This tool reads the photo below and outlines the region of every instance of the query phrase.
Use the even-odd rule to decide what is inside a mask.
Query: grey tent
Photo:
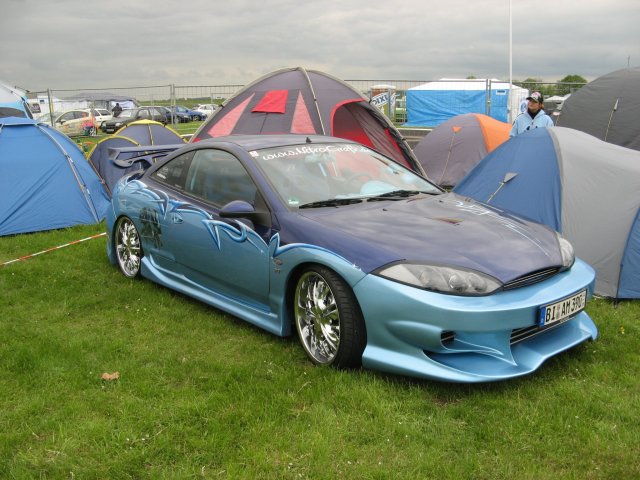
[[[573,128],[588,133],[604,141],[640,151],[640,67],[618,70],[600,77],[596,79],[579,89],[564,101],[561,111],[555,125]]]
[[[576,255],[593,266],[597,273],[595,293],[614,298],[640,298],[640,180],[640,152],[601,141],[592,136],[574,129],[556,127],[536,129],[513,137],[484,158],[455,188],[454,192],[480,200],[548,225],[561,233],[573,244]]]

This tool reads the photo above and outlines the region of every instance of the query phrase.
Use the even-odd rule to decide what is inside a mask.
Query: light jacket
[[[541,127],[550,127],[554,126],[552,119],[541,109],[538,114],[533,118],[529,115],[528,111],[517,116],[510,132],[510,136],[513,137],[525,131]]]

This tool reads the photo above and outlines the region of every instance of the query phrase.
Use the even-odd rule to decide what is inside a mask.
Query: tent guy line
[[[92,236],[77,240],[61,245],[53,247],[28,255],[20,257],[16,259],[5,262],[0,264],[0,267],[3,267],[7,265],[32,258],[42,254],[50,252],[81,243],[90,240],[101,237],[106,236],[106,231]]]

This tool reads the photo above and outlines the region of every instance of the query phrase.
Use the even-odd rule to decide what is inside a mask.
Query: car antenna
[[[306,139],[306,143],[312,143],[311,139],[308,137]]]

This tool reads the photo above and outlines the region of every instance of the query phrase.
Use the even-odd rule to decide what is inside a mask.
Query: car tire
[[[364,320],[359,306],[351,289],[342,278],[330,269],[319,265],[307,268],[300,276],[295,287],[293,311],[296,329],[305,352],[313,363],[319,365],[331,365],[338,368],[355,368],[361,365],[363,352],[366,344],[366,332]]]
[[[118,219],[114,232],[114,248],[119,268],[125,277],[130,278],[137,277],[140,273],[143,252],[140,235],[135,225],[131,219],[125,216]]]

